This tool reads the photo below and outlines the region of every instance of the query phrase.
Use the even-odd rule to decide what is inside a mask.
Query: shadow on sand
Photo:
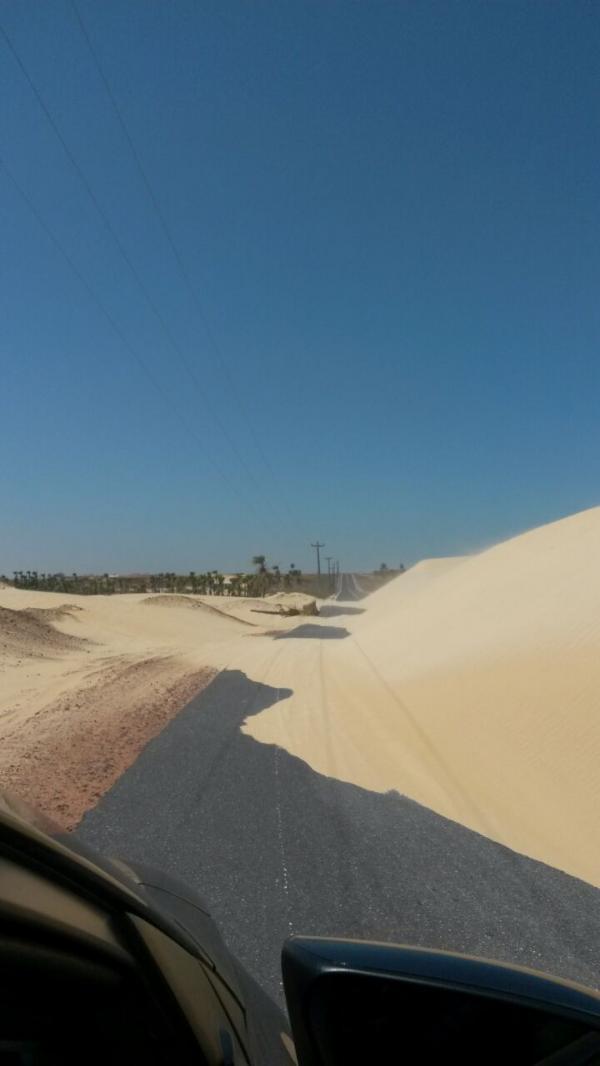
[[[325,626],[312,623],[305,623],[299,625],[292,629],[272,632],[273,639],[277,640],[286,639],[317,639],[321,640],[338,639],[343,639],[349,636],[349,632],[346,628],[337,626]]]
[[[275,745],[258,742],[242,730],[248,719],[292,695],[291,690],[257,683],[238,670],[225,670],[164,729],[84,820],[76,833],[98,849],[156,866],[190,884],[205,897],[230,946],[262,986],[281,1003],[280,946],[290,932],[369,938],[446,948],[532,966],[598,987],[599,977],[600,892],[588,884],[514,852],[394,792],[378,793],[314,772],[307,763]]]
[[[319,614],[321,617],[328,618],[361,614],[365,612],[365,608],[352,607],[348,606],[341,606],[325,604],[319,607]]]

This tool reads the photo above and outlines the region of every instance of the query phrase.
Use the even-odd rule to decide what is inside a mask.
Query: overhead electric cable
[[[293,518],[291,509],[271,464],[263,448],[251,418],[248,415],[239,390],[210,323],[199,295],[175,241],[173,234],[129,129],[122,110],[119,104],[75,0],[70,0],[70,5],[93,60],[99,76],[128,146],[164,236],[168,244],[186,289],[192,300],[202,322],[210,345],[225,377],[232,394],[249,430],[259,457],[273,481],[289,514]]]
[[[87,293],[89,297],[107,321],[128,353],[132,357],[159,395],[162,401],[169,404],[177,419],[187,430],[201,447],[207,461],[232,490],[239,500],[239,488],[206,450],[206,443],[195,431],[194,427],[166,394],[155,376],[137,350],[131,343],[111,313],[94,290],[74,260],[45,220],[2,157],[0,157],[0,166],[43,230],[60,253]],[[260,513],[250,497],[248,502],[257,515]]]
[[[71,164],[78,176],[102,221],[115,243],[121,255],[146,301],[161,326],[165,335],[202,397],[206,411],[227,441],[249,480],[262,492],[263,488],[259,483],[223,424],[214,410],[214,406],[208,403],[203,389],[180,346],[146,286],[89,182],[54,119],[37,87],[19,55],[4,27],[0,23],[0,33],[29,85],[38,103]]]

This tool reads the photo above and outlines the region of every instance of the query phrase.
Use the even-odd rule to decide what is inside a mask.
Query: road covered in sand
[[[257,741],[275,743],[307,761],[314,770],[378,792],[394,790],[507,846],[600,886],[600,829],[597,816],[600,794],[600,509],[594,509],[524,534],[471,558],[423,562],[362,602],[365,612],[332,618],[332,638],[313,648],[314,671],[323,691],[318,701],[305,698],[306,683],[296,688],[282,662],[273,668],[270,683],[288,684],[295,692],[282,706],[266,710],[245,727]]]
[[[161,865],[204,890],[233,942],[257,977],[273,990],[279,939],[291,930],[411,939],[536,964],[599,984],[590,949],[600,930],[600,832],[597,815],[600,786],[600,508],[528,532],[470,558],[424,561],[361,601],[328,600],[317,617],[279,617],[258,601],[174,596],[73,597],[0,589],[2,656],[0,720],[0,780],[70,827],[78,826],[91,843]]]
[[[600,886],[600,831],[596,814],[600,797],[600,509],[594,509],[532,531],[472,557],[423,562],[360,602],[326,601],[318,618],[285,618],[258,612],[275,609],[272,603],[225,597],[146,596],[76,597],[0,588],[0,778],[72,825],[182,706],[223,668],[239,669],[252,681],[288,689],[290,696],[242,726],[255,740],[278,746],[305,760],[313,770],[378,792],[396,791],[507,846]],[[88,782],[76,801],[73,780],[81,756]]]

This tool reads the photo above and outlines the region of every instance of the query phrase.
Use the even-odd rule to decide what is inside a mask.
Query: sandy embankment
[[[250,609],[244,604],[240,619],[193,599],[165,596],[66,597],[62,594],[30,592],[5,588],[0,590],[0,787],[13,790],[67,827],[72,827],[133,761],[143,746],[215,675],[216,666],[229,656],[228,647],[247,632],[254,632],[242,615]]]
[[[221,597],[195,597],[165,594],[159,595],[70,596],[0,587],[0,788],[12,790],[66,827],[72,827],[136,758],[140,751],[195,694],[208,684],[218,670],[243,658],[248,643],[253,649],[265,629],[255,608],[268,607],[267,601]],[[295,620],[269,617],[269,629],[292,627]],[[272,655],[270,638],[263,641]]]
[[[247,721],[245,731],[261,742],[278,743],[319,771],[376,791],[397,790],[440,813],[511,847],[600,886],[600,508],[531,531],[466,560],[421,564],[360,603],[365,613],[337,617],[331,621],[349,632],[346,638],[319,642],[311,705],[295,690],[291,698]],[[273,671],[271,684],[294,684],[287,669],[287,682]]]

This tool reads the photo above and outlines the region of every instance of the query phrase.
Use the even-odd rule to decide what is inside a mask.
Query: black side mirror
[[[284,945],[282,960],[284,987],[300,1066],[346,1066],[350,1063],[431,1063],[456,1062],[465,1065],[555,1066],[600,1063],[600,993],[530,971],[450,953],[374,943],[314,938],[293,938]]]

